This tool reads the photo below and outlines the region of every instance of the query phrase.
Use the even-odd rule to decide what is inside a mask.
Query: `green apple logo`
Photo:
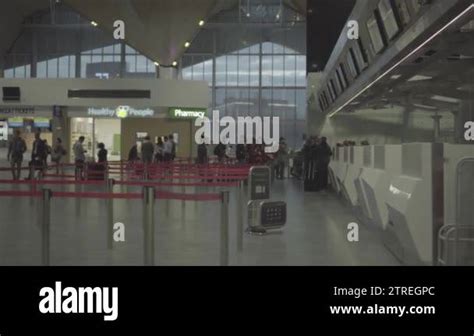
[[[119,118],[126,118],[128,115],[128,111],[129,113],[130,107],[128,106],[119,106],[116,110],[116,116]]]

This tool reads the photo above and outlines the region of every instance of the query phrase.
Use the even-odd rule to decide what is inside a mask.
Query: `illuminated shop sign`
[[[203,108],[176,108],[174,107],[169,109],[169,115],[171,118],[180,119],[192,119],[201,118],[205,117],[207,113],[207,109]]]
[[[115,109],[105,108],[88,108],[88,115],[94,117],[115,117],[119,118],[138,117],[154,117],[154,110],[150,109],[135,109],[128,106],[120,106]]]

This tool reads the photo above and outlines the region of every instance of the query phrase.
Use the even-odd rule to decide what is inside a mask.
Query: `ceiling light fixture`
[[[176,67],[178,63],[176,62],[178,61],[174,61],[172,64],[173,67]]]
[[[199,26],[202,26],[200,27],[204,26],[205,22],[204,20],[200,20],[199,22]]]
[[[443,102],[456,104],[461,102],[460,101],[460,100],[456,98],[439,95],[433,95],[430,99]]]
[[[471,5],[444,26],[421,44],[406,56],[399,61],[394,65],[378,77],[375,80],[365,87],[341,106],[329,115],[327,116],[330,118],[332,117],[343,109],[353,101],[363,94],[367,90],[377,83],[381,79],[383,78],[397,67],[408,59],[433,40],[444,31],[470,11],[474,9],[474,5]]]
[[[184,46],[186,47],[184,48],[188,48],[190,46],[190,42],[185,42]]]
[[[91,25],[94,25],[92,26],[97,27],[98,25],[98,23],[94,21],[91,21]]]
[[[160,66],[159,62],[154,62],[155,66],[158,67]]]

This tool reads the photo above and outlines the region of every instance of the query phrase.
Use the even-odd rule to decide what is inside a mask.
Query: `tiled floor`
[[[280,232],[260,237],[245,235],[243,253],[237,252],[236,241],[237,237],[236,222],[235,193],[231,193],[230,208],[230,265],[399,265],[398,261],[385,248],[376,234],[360,225],[360,242],[350,243],[347,239],[347,225],[355,220],[350,209],[346,207],[331,193],[303,193],[301,182],[293,180],[275,181],[272,199],[288,201],[288,225]],[[51,265],[143,265],[142,201],[115,200],[114,205],[114,222],[123,222],[126,228],[126,242],[117,243],[113,251],[108,251],[106,247],[106,200],[95,200],[53,199],[52,204],[51,241]],[[155,260],[157,265],[219,265],[220,213],[219,202],[198,203],[190,202],[183,205],[181,201],[158,201],[155,211],[156,224],[155,241]],[[41,265],[41,232],[39,223],[40,200],[0,198],[0,265]],[[27,190],[26,186],[0,185],[0,190]],[[187,188],[186,192],[208,192],[212,190],[200,188]],[[53,190],[74,190],[74,187],[52,187]],[[98,190],[97,187],[83,187],[83,190]],[[0,166],[4,168],[7,162],[0,160]],[[138,192],[139,188],[121,189]],[[1,179],[9,176],[3,172]]]

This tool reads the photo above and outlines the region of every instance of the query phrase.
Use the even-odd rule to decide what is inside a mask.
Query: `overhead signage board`
[[[93,117],[98,117],[119,118],[123,119],[126,118],[132,118],[137,117],[141,118],[148,117],[153,117],[155,113],[153,109],[136,109],[129,106],[119,106],[115,109],[109,108],[88,108],[87,115]]]
[[[24,126],[24,118],[20,117],[15,117],[11,118],[8,118],[8,126],[11,128],[20,128]]]
[[[50,120],[49,118],[37,117],[33,119],[34,123],[34,126],[40,128],[49,128],[50,126]]]
[[[35,115],[35,108],[33,107],[0,107],[0,115],[11,115],[18,116],[16,115],[26,116],[30,116]]]
[[[207,109],[205,108],[185,108],[171,107],[173,108],[169,108],[169,117],[173,119],[191,119],[204,118],[207,114]]]

